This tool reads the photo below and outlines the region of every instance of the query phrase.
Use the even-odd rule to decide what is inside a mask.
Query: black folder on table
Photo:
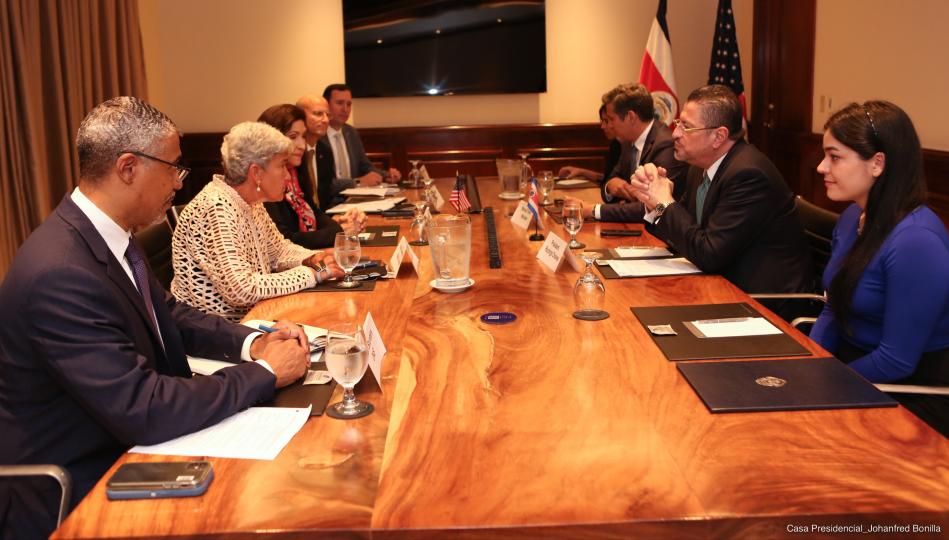
[[[310,416],[322,416],[336,386],[335,380],[322,384],[302,385],[303,378],[292,384],[277,390],[272,405],[278,407],[303,408],[312,407]],[[325,362],[316,362],[311,366],[311,370],[326,370]]]
[[[835,358],[709,362],[677,364],[679,370],[712,413],[886,407],[897,406],[896,402]]]
[[[376,260],[372,265],[357,269],[352,272],[353,277],[377,275],[366,279],[356,278],[362,285],[355,288],[340,288],[336,285],[345,278],[340,277],[335,280],[325,281],[314,286],[300,291],[301,292],[370,292],[374,290],[377,282],[382,276],[386,275],[388,271],[384,262],[380,260]]]
[[[396,246],[398,242],[398,234],[401,227],[397,225],[389,226],[367,226],[364,232],[371,234],[367,240],[360,239],[360,243],[362,247],[381,247]],[[386,236],[382,233],[391,233]],[[393,231],[396,234],[391,234]]]
[[[689,321],[749,317],[761,317],[760,313],[746,303],[732,303],[728,304],[712,304],[630,308],[644,326],[665,325],[671,325],[678,335],[653,335],[650,331],[650,336],[670,361],[734,358],[800,356],[810,355],[809,351],[784,332],[777,334],[735,337],[705,338],[697,337],[684,323]]]

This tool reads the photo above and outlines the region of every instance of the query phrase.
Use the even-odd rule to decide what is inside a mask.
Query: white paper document
[[[232,416],[211,427],[159,444],[147,446],[134,446],[129,452],[136,453],[202,457],[200,456],[248,459],[273,460],[302,427],[310,416],[311,408],[297,408],[253,407]]]
[[[608,261],[609,266],[621,277],[647,277],[694,274],[701,273],[700,269],[686,259],[681,258],[661,259],[626,260],[612,260]]]
[[[328,214],[338,214],[347,212],[352,208],[356,208],[368,213],[376,213],[391,209],[399,203],[405,200],[405,197],[390,197],[384,199],[378,200],[355,203],[345,203],[334,206],[325,212]]]
[[[561,186],[569,186],[578,185],[582,184],[589,183],[589,180],[581,178],[572,178],[568,179],[561,180],[556,182],[556,185]]]
[[[737,318],[728,318],[690,321],[693,326],[707,338],[737,337],[781,334],[780,330],[762,317],[739,317]]]
[[[639,246],[632,246],[628,247],[617,247],[613,249],[617,257],[624,258],[641,258],[664,257],[671,257],[672,253],[667,249],[663,247]]]
[[[389,188],[382,186],[375,187],[357,187],[345,189],[341,193],[342,195],[351,196],[373,196],[384,197],[398,192],[398,188]]]

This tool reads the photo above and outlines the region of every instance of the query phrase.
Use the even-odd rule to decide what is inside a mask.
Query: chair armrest
[[[755,293],[748,295],[755,299],[799,299],[819,301],[826,304],[826,296],[812,293]]]
[[[814,324],[818,318],[812,317],[797,317],[790,322],[791,326],[797,329],[804,324]]]
[[[928,395],[949,395],[949,387],[926,386],[899,384],[885,384],[882,383],[873,385],[883,392],[892,393],[927,394]]]
[[[59,483],[61,490],[61,498],[57,521],[57,528],[64,518],[69,504],[71,493],[71,478],[68,471],[57,465],[49,465],[41,464],[37,465],[27,464],[20,464],[16,465],[0,465],[0,477],[24,477],[47,476],[51,477]]]

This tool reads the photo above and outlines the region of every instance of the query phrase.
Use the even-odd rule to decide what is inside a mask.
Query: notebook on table
[[[761,357],[807,356],[811,353],[801,344],[769,322],[756,310],[746,303],[730,303],[651,307],[631,307],[632,312],[646,328],[653,340],[667,358],[672,361]],[[658,335],[649,327],[661,327],[666,325],[671,327],[676,335]],[[752,331],[759,332],[754,335],[735,335]],[[731,330],[735,331],[713,333],[713,330]],[[729,337],[715,337],[725,334]]]
[[[736,412],[808,410],[853,408],[894,407],[897,403],[836,358],[806,358],[808,359],[727,361],[678,364],[678,369],[712,413]]]

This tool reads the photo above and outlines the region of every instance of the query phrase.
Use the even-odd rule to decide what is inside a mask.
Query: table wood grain
[[[567,267],[552,273],[534,259],[540,246],[505,218],[516,204],[498,199],[496,181],[480,180],[483,204],[494,206],[504,268],[489,269],[483,217],[472,216],[471,290],[449,295],[429,288],[432,272],[428,248],[414,248],[422,260],[418,278],[406,260],[397,279],[380,282],[374,292],[303,293],[261,302],[247,318],[284,318],[318,326],[362,319],[371,311],[386,345],[382,391],[357,387],[357,396],[376,405],[374,414],[351,422],[313,416],[274,462],[212,458],[217,478],[201,498],[109,502],[101,481],[55,533],[54,538],[156,538],[172,536],[238,538],[256,534],[285,538],[780,538],[796,536],[792,527],[806,527],[808,538],[830,538],[839,534],[811,526],[912,524],[949,530],[949,442],[902,408],[754,413],[710,414],[671,362],[667,361],[630,311],[629,307],[742,301],[750,303],[817,356],[826,352],[720,277],[707,275],[606,281],[606,321],[586,322],[573,319],[572,287],[579,275]],[[599,238],[600,223],[587,223],[578,238],[590,247],[662,244],[653,237]],[[519,316],[514,324],[495,326],[480,322],[481,313],[510,310]],[[186,459],[126,454],[118,462]],[[595,189],[557,193],[596,201]],[[367,248],[364,253],[387,260],[393,248]],[[545,232],[567,236],[550,218]],[[371,224],[405,224],[410,222],[372,218]],[[450,182],[437,183],[447,200]],[[642,228],[638,225],[608,224],[606,228]],[[904,532],[875,537],[905,538]]]

